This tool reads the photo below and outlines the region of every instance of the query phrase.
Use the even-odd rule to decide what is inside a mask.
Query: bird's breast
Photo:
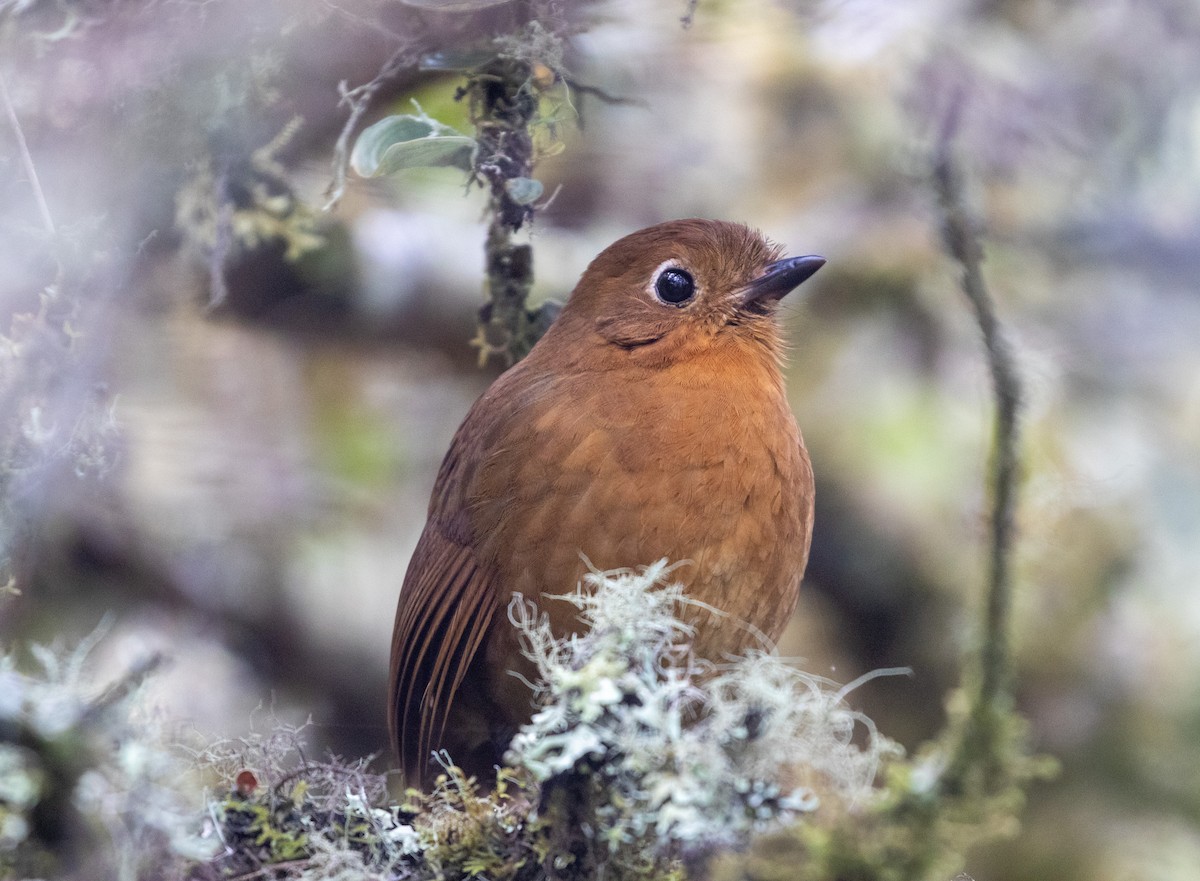
[[[590,565],[602,569],[644,565],[663,558],[682,564],[675,573],[692,598],[726,612],[727,623],[698,621],[697,651],[711,658],[755,643],[745,622],[775,640],[794,608],[797,588],[807,556],[811,528],[812,476],[797,426],[775,377],[738,382],[666,375],[624,376],[600,375],[542,384],[518,407],[483,465],[472,496],[476,534],[488,537],[480,552],[493,563],[505,591],[533,598],[571,591]],[[572,610],[564,603],[542,603],[559,632],[573,629]]]

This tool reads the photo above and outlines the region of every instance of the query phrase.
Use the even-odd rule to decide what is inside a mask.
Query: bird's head
[[[779,339],[774,316],[779,300],[818,270],[825,262],[822,257],[808,256],[780,259],[780,249],[746,226],[720,221],[690,219],[667,222],[632,233],[603,250],[588,266],[557,322],[575,345],[611,350],[612,355],[648,364],[666,364],[729,345],[762,349],[772,357],[778,355]]]

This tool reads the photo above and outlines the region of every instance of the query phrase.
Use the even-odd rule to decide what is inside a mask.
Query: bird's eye
[[[691,275],[682,269],[674,268],[667,268],[661,272],[655,283],[655,291],[657,296],[662,302],[678,306],[682,306],[691,300],[695,295],[695,284]]]

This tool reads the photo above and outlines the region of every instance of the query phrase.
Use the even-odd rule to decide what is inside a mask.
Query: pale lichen
[[[691,629],[679,619],[688,602],[665,560],[643,569],[590,574],[574,593],[553,599],[577,606],[584,633],[557,639],[533,603],[517,597],[508,612],[539,675],[539,711],[513,742],[507,760],[546,788],[585,786],[588,796],[577,795],[573,809],[590,802],[589,835],[612,855],[632,846],[645,849],[657,858],[688,858],[744,845],[752,835],[817,810],[825,798],[841,804],[865,803],[875,796],[874,782],[881,759],[899,752],[867,719],[844,704],[845,690],[826,680],[806,674],[762,650],[717,667],[695,658],[690,647]]]

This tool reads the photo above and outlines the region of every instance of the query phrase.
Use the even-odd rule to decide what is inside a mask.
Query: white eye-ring
[[[697,286],[691,273],[679,265],[677,261],[672,260],[665,263],[656,270],[650,287],[654,296],[662,303],[678,307],[687,306],[697,295]]]

